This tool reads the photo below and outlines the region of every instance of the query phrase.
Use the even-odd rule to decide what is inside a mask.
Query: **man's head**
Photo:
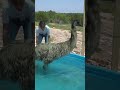
[[[46,28],[45,27],[45,22],[44,21],[40,21],[39,23],[39,27],[42,29]]]

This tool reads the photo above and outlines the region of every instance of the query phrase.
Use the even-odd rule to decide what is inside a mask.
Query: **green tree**
[[[47,22],[48,22],[48,15],[46,13],[42,12],[36,12],[35,17],[35,21],[40,21],[41,20]]]
[[[40,11],[35,13],[35,21],[38,21],[43,20],[49,23],[59,23],[66,24],[71,23],[72,20],[78,20],[82,26],[83,24],[83,14],[81,13],[57,13],[51,10],[47,12],[43,11]]]

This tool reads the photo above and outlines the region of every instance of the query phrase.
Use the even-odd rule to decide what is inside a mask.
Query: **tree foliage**
[[[57,13],[54,11],[50,10],[50,11],[45,12],[47,11],[43,11],[35,12],[35,21],[39,21],[42,20],[49,23],[53,23],[66,24],[71,23],[72,20],[76,20],[80,22],[80,25],[83,25],[83,13]]]

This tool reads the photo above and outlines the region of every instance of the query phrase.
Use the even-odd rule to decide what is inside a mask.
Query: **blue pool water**
[[[56,60],[52,63],[49,65],[47,72],[43,71],[42,67],[43,63],[37,60],[36,61],[35,81],[35,90],[85,90],[85,64],[84,60],[85,58],[78,55],[72,54],[68,54],[70,55],[67,55],[58,59],[59,60]]]

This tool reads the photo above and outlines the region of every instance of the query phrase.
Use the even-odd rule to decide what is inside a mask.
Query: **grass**
[[[52,23],[48,23],[47,25],[52,28],[54,28],[64,30],[71,30],[71,24],[62,24]],[[79,26],[77,26],[77,30],[79,31],[83,31],[83,27]],[[35,22],[35,26],[38,26],[38,22]]]

